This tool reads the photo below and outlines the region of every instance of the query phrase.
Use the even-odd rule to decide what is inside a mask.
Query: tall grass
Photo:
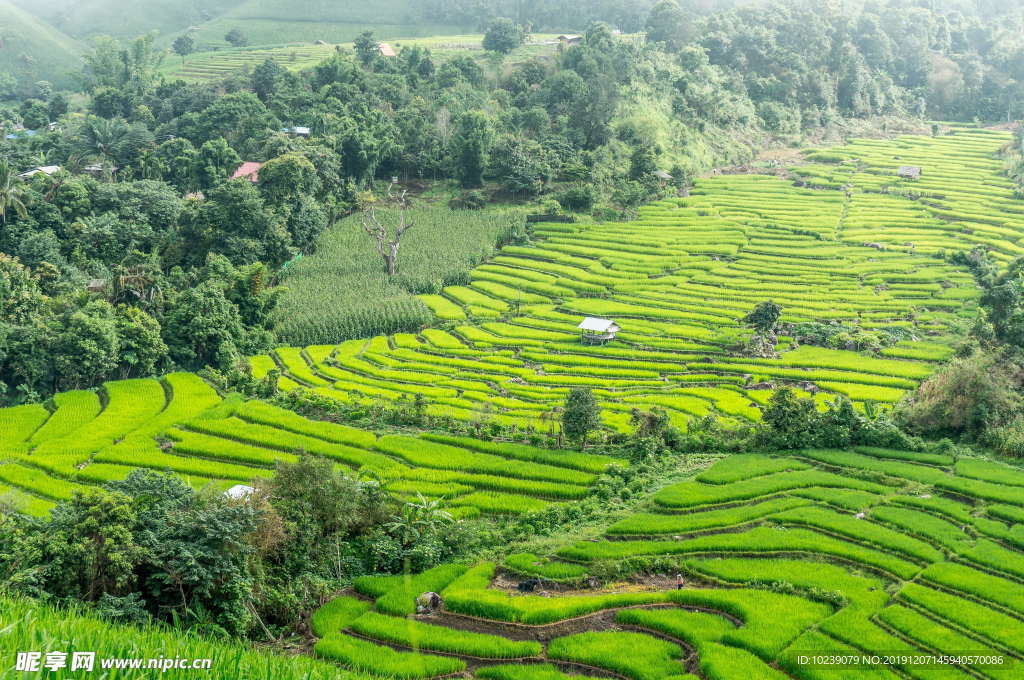
[[[76,680],[93,676],[110,680],[150,679],[157,677],[173,680],[198,677],[204,673],[219,680],[362,680],[366,677],[341,671],[336,665],[301,656],[286,656],[256,651],[248,643],[208,639],[191,632],[181,632],[159,627],[142,628],[105,622],[91,617],[77,610],[46,606],[30,600],[0,595],[0,654],[4,668],[12,667],[18,651],[60,651],[70,653],[74,651],[97,652],[96,670],[92,674],[64,669],[44,674],[50,680]],[[165,673],[146,669],[100,671],[99,658],[160,658],[212,658],[211,671],[170,670]],[[5,670],[0,677],[18,677]]]

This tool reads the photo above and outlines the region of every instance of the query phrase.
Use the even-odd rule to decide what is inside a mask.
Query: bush
[[[922,384],[898,409],[897,420],[911,431],[925,435],[940,436],[965,436],[971,439],[990,439],[995,446],[1017,451],[1021,441],[1017,419],[1024,405],[1018,392],[1021,367],[1012,361],[992,353],[979,352],[969,357],[955,359]]]
[[[558,194],[557,199],[559,204],[565,209],[578,212],[585,212],[591,210],[596,200],[596,191],[592,184],[581,184],[570,188]]]
[[[484,193],[478,190],[470,190],[453,197],[449,202],[449,207],[454,210],[479,210],[485,207],[487,199]]]

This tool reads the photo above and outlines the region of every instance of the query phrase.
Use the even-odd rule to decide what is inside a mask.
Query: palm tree
[[[120,155],[128,130],[128,126],[122,119],[106,119],[94,116],[90,116],[79,128],[74,150],[81,155],[95,158],[99,161],[114,163]]]
[[[22,218],[26,217],[29,198],[29,191],[27,187],[7,160],[0,158],[0,223],[6,224],[8,210],[12,209]]]
[[[95,159],[101,166],[115,168],[119,164],[124,164],[153,143],[153,136],[144,125],[138,123],[130,125],[121,119],[106,119],[91,115],[79,128],[73,151],[77,154]]]

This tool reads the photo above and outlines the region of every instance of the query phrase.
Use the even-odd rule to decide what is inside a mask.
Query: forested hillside
[[[14,95],[27,91],[28,84],[41,80],[50,80],[57,88],[70,88],[73,84],[72,76],[80,67],[80,58],[83,48],[66,34],[6,0],[0,1],[0,99],[8,99]]]

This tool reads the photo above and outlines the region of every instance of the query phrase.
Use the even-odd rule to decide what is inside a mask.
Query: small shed
[[[249,485],[238,484],[233,486],[224,492],[224,495],[232,499],[241,500],[246,499],[254,493],[255,489]]]
[[[397,55],[395,51],[390,44],[382,42],[378,44],[378,52],[381,57],[390,58],[396,57]]]
[[[558,36],[558,41],[563,45],[576,45],[581,43],[583,39],[583,35],[569,34],[563,34]]]
[[[88,281],[86,287],[87,291],[91,293],[100,293],[104,292],[107,286],[107,280],[99,278],[93,278]]]
[[[254,183],[258,182],[258,175],[263,163],[257,162],[247,162],[242,163],[233,174],[231,179],[245,178]]]
[[[584,344],[604,344],[615,339],[617,334],[621,329],[614,321],[610,320],[591,317],[587,317],[577,326],[581,331],[581,339]]]
[[[105,165],[101,163],[94,163],[83,167],[83,172],[95,176],[103,176],[108,170],[112,174],[117,172],[118,167],[113,165]]]
[[[23,173],[19,174],[19,178],[26,180],[31,178],[39,174],[45,174],[50,176],[61,170],[61,166],[57,165],[51,165],[49,166],[39,166]]]
[[[907,179],[916,180],[921,179],[922,171],[921,167],[915,166],[900,166],[897,173],[899,177]]]
[[[294,126],[290,127],[282,128],[282,132],[295,136],[309,137],[311,133],[311,128],[302,126]]]

